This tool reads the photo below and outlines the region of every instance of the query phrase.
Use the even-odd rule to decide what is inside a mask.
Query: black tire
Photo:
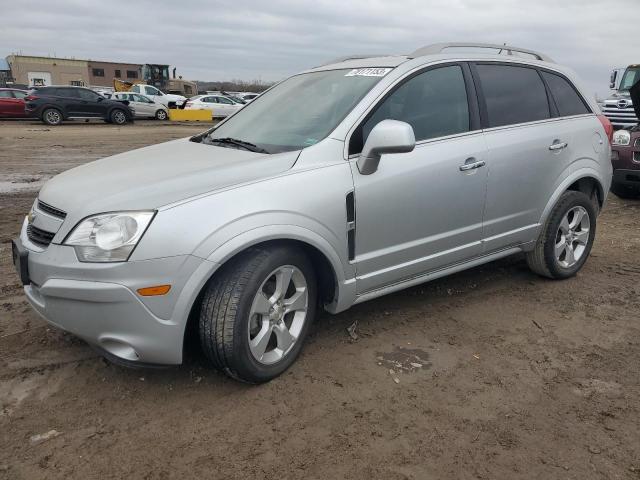
[[[635,188],[630,186],[624,185],[614,182],[613,182],[611,186],[611,191],[617,196],[622,199],[635,199],[640,198],[640,187]]]
[[[249,383],[263,383],[275,378],[289,368],[299,355],[309,328],[314,319],[316,308],[317,291],[315,274],[311,263],[303,251],[294,247],[276,246],[267,248],[252,248],[233,259],[214,275],[204,293],[202,300],[199,322],[199,332],[201,345],[205,354],[215,367],[233,378]],[[306,316],[296,340],[285,355],[277,362],[267,365],[257,360],[252,352],[249,344],[250,328],[250,311],[257,293],[275,270],[287,266],[293,266],[303,275],[307,288],[307,301]],[[269,332],[269,344],[278,339]]]
[[[52,126],[56,126],[61,124],[63,120],[63,115],[61,111],[55,108],[48,108],[43,111],[41,119],[46,124]]]
[[[155,118],[162,121],[167,119],[168,116],[166,111],[162,109],[159,109],[155,114]]]
[[[123,125],[127,123],[128,119],[125,112],[122,110],[118,108],[116,108],[110,112],[109,118],[111,123],[118,125]]]
[[[526,253],[527,264],[532,271],[544,277],[555,279],[565,279],[573,276],[582,268],[588,257],[594,241],[596,229],[597,215],[593,202],[586,194],[578,191],[568,191],[563,193],[551,212],[532,251]],[[556,242],[560,241],[560,224],[568,213],[577,207],[582,207],[588,216],[589,225],[588,238],[581,255],[573,265],[565,267],[555,254]]]

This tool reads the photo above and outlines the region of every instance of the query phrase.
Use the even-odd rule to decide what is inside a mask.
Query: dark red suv
[[[25,106],[25,98],[27,94],[27,91],[18,89],[6,88],[0,88],[0,118],[22,118],[26,117]]]
[[[640,124],[630,128],[616,131],[613,136],[612,147],[612,154],[613,176],[611,190],[618,196],[622,198],[640,198]],[[634,108],[637,117],[640,118],[640,81],[630,88],[630,94]]]

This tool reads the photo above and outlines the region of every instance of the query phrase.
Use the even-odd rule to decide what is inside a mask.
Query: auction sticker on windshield
[[[362,68],[358,69],[353,69],[344,76],[358,76],[377,77],[381,77],[385,76],[388,72],[392,70],[392,68]]]

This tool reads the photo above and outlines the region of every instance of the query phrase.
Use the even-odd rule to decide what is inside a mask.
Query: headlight
[[[629,146],[631,137],[630,132],[624,130],[619,130],[613,133],[612,145],[625,146]]]
[[[89,217],[80,222],[72,231],[63,243],[74,247],[78,259],[82,262],[126,262],[156,213],[152,211],[139,211],[137,212],[118,212],[101,214]]]

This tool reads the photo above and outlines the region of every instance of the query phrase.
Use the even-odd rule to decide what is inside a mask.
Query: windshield
[[[210,131],[208,141],[227,138],[238,139],[252,144],[269,153],[274,153],[297,150],[313,145],[323,139],[334,129],[373,86],[391,69],[387,68],[354,70],[346,69],[307,73],[291,77],[266,92],[244,107],[217,128]]]
[[[628,90],[636,83],[640,80],[640,67],[630,67],[626,69],[626,70],[620,84],[619,90]]]

